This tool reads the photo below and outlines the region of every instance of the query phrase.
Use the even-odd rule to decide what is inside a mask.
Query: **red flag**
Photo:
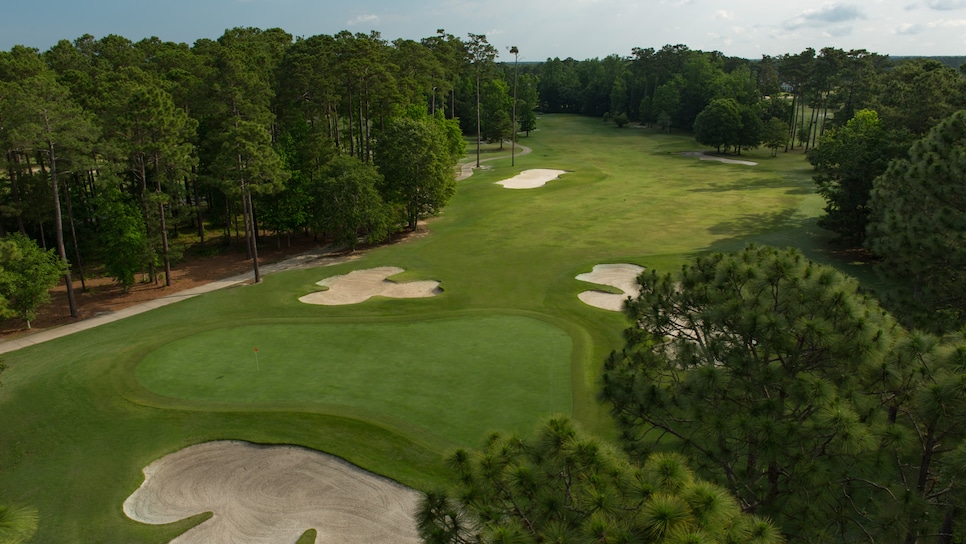
[[[254,351],[257,353],[258,352],[258,348],[256,347],[254,347]]]

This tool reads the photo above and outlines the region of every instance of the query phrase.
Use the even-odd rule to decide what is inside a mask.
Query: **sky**
[[[520,61],[541,61],[555,57],[581,60],[615,54],[627,57],[635,47],[658,49],[666,44],[684,44],[690,48],[747,58],[802,52],[807,47],[857,49],[895,56],[966,55],[966,0],[862,0],[851,2],[800,2],[792,0],[636,0],[274,0],[46,0],[41,4],[9,2],[0,13],[0,50],[22,45],[45,51],[62,39],[72,41],[87,33],[99,38],[113,33],[135,41],[154,36],[162,40],[192,44],[199,39],[214,39],[232,27],[282,28],[296,37],[338,33],[379,31],[384,39],[419,39],[435,35],[438,28],[465,39],[468,33],[484,34],[500,53],[499,60],[513,60],[508,48],[518,46]]]

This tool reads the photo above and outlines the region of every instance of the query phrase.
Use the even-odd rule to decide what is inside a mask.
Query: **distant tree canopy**
[[[328,238],[320,228],[331,194],[318,190],[329,162],[342,155],[373,165],[381,134],[411,107],[453,121],[463,133],[501,144],[518,132],[536,129],[536,111],[576,113],[656,126],[662,130],[694,130],[701,143],[739,151],[765,143],[771,150],[813,149],[836,141],[822,136],[832,127],[843,128],[858,111],[874,109],[887,133],[921,136],[942,119],[966,106],[966,73],[931,59],[906,59],[896,62],[870,51],[826,48],[748,60],[674,44],[583,60],[550,58],[543,62],[502,62],[483,34],[457,37],[442,30],[424,39],[387,41],[377,32],[294,37],[281,29],[232,28],[216,40],[200,39],[191,45],[147,39],[136,43],[117,35],[62,40],[45,52],[19,46],[0,53],[0,176],[5,182],[0,197],[0,235],[14,230],[58,251],[84,283],[84,261],[100,263],[110,259],[101,241],[119,224],[99,212],[109,200],[141,215],[128,239],[124,261],[112,267],[120,284],[130,285],[132,270],[146,272],[153,282],[170,281],[170,264],[182,254],[187,233],[204,244],[220,233],[224,244],[243,237],[248,255],[257,254],[258,240],[273,233],[280,242],[300,232]],[[822,159],[830,215],[824,224],[855,243],[861,236],[861,215],[839,210],[862,210],[864,189],[846,181],[829,181],[844,169]],[[412,226],[411,218],[397,215],[387,229],[359,230],[364,239]],[[50,113],[43,123],[38,112]]]
[[[741,115],[737,102],[732,99],[719,99],[713,101],[696,116],[694,123],[695,138],[698,142],[707,145],[714,146],[719,153],[723,147],[737,146],[742,123]]]
[[[930,126],[964,106],[964,74],[935,60],[906,58],[893,62],[886,56],[860,49],[847,51],[830,47],[817,51],[809,47],[800,53],[750,60],[724,56],[720,52],[693,50],[679,43],[659,48],[635,48],[628,57],[611,56],[585,60],[551,58],[533,69],[540,77],[541,110],[548,112],[577,113],[594,116],[625,112],[630,120],[648,124],[656,123],[663,113],[667,124],[686,130],[691,130],[698,114],[714,100],[732,99],[742,106],[759,106],[760,120],[766,123],[772,116],[788,123],[790,135],[804,134],[800,145],[812,148],[827,126],[845,124],[859,109],[872,108],[879,112],[889,130],[906,129],[921,135]]]

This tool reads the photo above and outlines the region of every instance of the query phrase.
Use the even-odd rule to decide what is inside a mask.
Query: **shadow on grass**
[[[797,227],[810,220],[802,218],[796,219],[797,213],[796,209],[785,209],[785,210],[755,214],[745,214],[709,227],[709,232],[715,235],[731,237],[724,240],[720,240],[713,245],[721,244],[730,245],[726,240],[735,239],[744,239],[757,234],[765,234],[784,229]]]
[[[713,252],[736,252],[750,244],[796,248],[812,261],[831,266],[844,273],[857,279],[863,289],[873,292],[884,292],[888,288],[875,271],[873,263],[866,254],[836,244],[833,234],[817,225],[817,217],[802,218],[793,209],[779,212],[760,214],[750,214],[710,227],[710,232],[726,236],[709,245],[707,250]]]
[[[752,190],[756,190],[766,188],[786,188],[785,194],[790,195],[809,195],[815,193],[811,187],[795,186],[789,186],[787,178],[777,177],[769,178],[749,177],[727,182],[712,182],[700,187],[696,187],[689,190],[690,192],[699,193],[721,193],[733,191]]]

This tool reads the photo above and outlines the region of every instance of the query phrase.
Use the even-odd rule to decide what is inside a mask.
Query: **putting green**
[[[494,429],[528,431],[540,414],[572,412],[571,371],[572,342],[567,332],[546,322],[528,317],[506,315],[465,317],[434,320],[344,324],[254,325],[214,330],[179,339],[149,354],[137,367],[136,378],[145,388],[159,395],[186,400],[250,404],[309,403],[360,410],[380,418],[409,421],[456,443],[475,444],[485,432]]]

